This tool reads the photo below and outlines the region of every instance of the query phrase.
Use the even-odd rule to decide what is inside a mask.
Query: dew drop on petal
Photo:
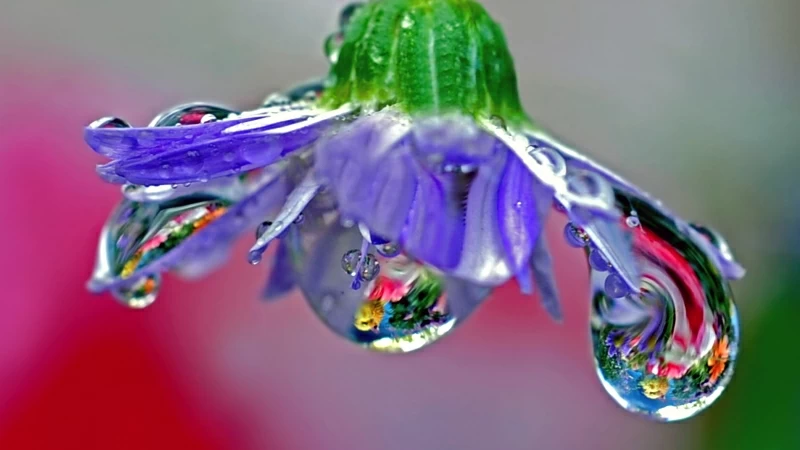
[[[605,279],[603,284],[605,293],[612,298],[620,298],[626,296],[629,292],[628,288],[624,281],[622,277],[616,273],[610,273]]]
[[[263,222],[257,227],[256,232],[256,239],[260,238],[261,235],[265,233],[268,228],[272,225],[272,222],[268,221],[264,221],[266,222]]]
[[[365,348],[384,353],[404,353],[424,348],[440,339],[471,313],[488,295],[489,289],[470,290],[458,282],[452,284],[434,269],[428,267],[401,253],[392,257],[366,254],[359,276],[354,278],[361,255],[360,250],[355,250],[364,240],[356,228],[345,228],[335,221],[326,230],[303,234],[302,245],[292,249],[296,273],[301,274],[298,283],[311,307],[325,324],[338,335]],[[370,258],[379,269],[371,279],[365,275],[365,268],[371,266]],[[452,286],[454,293],[452,298],[446,292],[448,286]],[[354,279],[359,285],[357,290],[350,289]]]
[[[396,256],[400,254],[401,250],[398,244],[391,242],[389,242],[384,244],[376,245],[376,249],[378,253],[382,256],[387,257],[392,257]]]
[[[354,249],[345,253],[342,258],[341,263],[342,267],[345,272],[351,276],[356,276],[356,268],[361,257],[361,253],[358,249]]]
[[[367,281],[371,281],[375,279],[378,275],[380,271],[380,264],[377,259],[372,253],[368,253],[364,259],[359,275],[360,279]]]
[[[634,249],[642,274],[639,292],[617,297],[619,284],[614,275],[592,269],[592,340],[597,372],[603,387],[618,404],[627,410],[660,421],[670,422],[692,417],[711,405],[722,393],[731,378],[738,351],[739,323],[729,286],[715,264],[689,235],[682,232],[675,222],[644,201],[629,197],[625,202],[635,204],[640,224],[634,231]]]
[[[129,286],[111,290],[114,297],[122,304],[132,309],[142,309],[151,305],[156,300],[161,283],[161,276],[157,274],[141,278]]]
[[[588,238],[582,230],[571,223],[568,223],[565,227],[564,231],[564,235],[567,242],[570,246],[577,248],[581,248],[585,247],[588,243]]]
[[[608,262],[601,252],[596,249],[592,249],[589,254],[588,258],[592,269],[600,272],[604,272],[610,270],[610,266]]]

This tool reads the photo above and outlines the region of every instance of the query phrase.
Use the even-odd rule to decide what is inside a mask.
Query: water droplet
[[[235,158],[235,153],[231,151],[227,151],[223,156],[223,160],[226,162],[233,162]]]
[[[170,166],[169,164],[165,164],[163,165],[162,165],[159,171],[159,175],[164,179],[169,178],[170,174]]]
[[[122,304],[133,309],[142,309],[151,305],[157,297],[161,282],[161,276],[157,274],[149,276],[143,277],[132,284],[126,287],[113,290],[112,293],[117,300]]]
[[[496,116],[492,116],[490,120],[492,124],[502,129],[506,129],[507,125],[505,119],[499,116],[494,115]]]
[[[615,273],[610,273],[606,278],[604,284],[604,290],[606,294],[612,298],[616,299],[624,297],[629,294],[629,290],[623,279],[619,274]]]
[[[411,16],[407,14],[408,15],[404,15],[404,16],[401,23],[401,27],[404,29],[409,29],[414,26],[415,22]]]
[[[300,213],[296,218],[293,223],[298,225],[301,224],[305,221],[305,217],[303,213]]]
[[[109,128],[130,128],[130,124],[128,124],[125,120],[115,117],[104,117],[93,122],[88,126],[90,129]]]
[[[399,245],[390,242],[388,243],[375,246],[377,250],[380,255],[386,257],[393,257],[399,255],[401,251]]]
[[[366,281],[370,281],[376,278],[380,270],[380,265],[378,261],[374,255],[369,252],[364,259],[361,270],[360,274],[360,278]]]
[[[263,253],[258,250],[254,250],[248,253],[248,262],[252,265],[257,265],[261,262],[263,257]]]
[[[634,249],[642,274],[639,291],[625,296],[617,296],[617,286],[624,286],[616,275],[592,270],[592,338],[597,371],[603,386],[617,403],[628,410],[659,421],[676,421],[694,416],[712,404],[722,393],[731,377],[738,351],[739,323],[729,286],[721,276],[715,264],[689,235],[684,233],[676,223],[642,200],[631,198],[639,214],[640,226],[633,231]]]
[[[270,221],[265,221],[260,224],[257,228],[256,233],[256,239],[258,239],[261,235],[265,233],[268,228],[274,223]]]
[[[196,174],[203,167],[204,163],[201,153],[195,150],[191,150],[186,153],[186,156],[182,166],[188,174]]]
[[[562,156],[553,149],[546,147],[542,147],[528,146],[528,152],[537,162],[550,168],[553,173],[560,177],[566,176],[567,172],[567,167],[566,162]]]
[[[608,262],[601,252],[596,249],[591,249],[588,259],[591,266],[594,270],[602,272],[608,271],[611,268]]]
[[[635,216],[630,216],[626,218],[626,222],[627,226],[631,228],[635,228],[639,226],[640,225],[640,221],[638,217],[638,216],[633,215]]]
[[[356,276],[356,268],[359,261],[361,257],[361,253],[358,249],[354,249],[345,253],[342,258],[341,263],[343,270],[348,274],[352,276]]]
[[[567,180],[567,188],[573,193],[580,196],[599,197],[602,193],[602,181],[597,177],[587,172],[570,175]]]
[[[343,41],[343,37],[341,33],[334,33],[327,37],[324,43],[324,52],[327,57],[332,64],[335,64],[338,60],[339,52]]]
[[[564,235],[567,242],[570,246],[577,248],[582,248],[587,245],[589,240],[588,237],[582,230],[571,223],[568,223],[565,227],[564,231]]]
[[[195,125],[223,119],[228,117],[237,115],[237,112],[221,106],[211,104],[192,103],[177,106],[161,113],[150,122],[149,127],[171,127]]]
[[[363,277],[357,279],[361,286],[359,290],[350,289],[361,253],[353,248],[361,246],[363,239],[358,229],[347,229],[334,222],[324,229],[302,232],[302,245],[292,248],[295,272],[301,275],[298,281],[306,299],[323,322],[337,334],[354,343],[379,352],[409,352],[428,346],[452,330],[457,323],[461,323],[488,295],[489,289],[474,286],[454,280],[446,281],[436,270],[423,265],[401,253],[393,257],[374,256],[376,266],[381,268],[371,282]]]

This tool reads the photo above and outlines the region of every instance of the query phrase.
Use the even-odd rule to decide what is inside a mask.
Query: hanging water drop
[[[344,271],[351,276],[356,276],[356,268],[361,257],[361,253],[358,249],[354,249],[347,252],[342,256],[341,265]]]
[[[401,251],[399,246],[395,243],[389,242],[384,244],[376,245],[377,252],[382,256],[387,257],[393,257],[399,255]]]
[[[257,228],[255,233],[256,239],[260,238],[273,223],[270,221],[265,221],[260,224]]]
[[[294,248],[292,261],[300,278],[298,282],[308,302],[323,322],[337,334],[354,343],[376,351],[391,353],[414,351],[428,346],[452,330],[456,324],[461,323],[488,295],[489,289],[450,279],[402,254],[392,257],[366,255],[359,276],[355,278],[360,284],[360,290],[349,289],[361,258],[361,250],[355,250],[364,240],[356,228],[345,228],[335,221],[327,229],[303,233],[302,245]],[[371,267],[370,256],[380,270],[370,282],[364,275],[364,267]]]
[[[587,245],[589,240],[587,235],[581,229],[570,223],[565,226],[564,235],[567,242],[570,246],[577,248],[582,248]]]
[[[589,262],[592,268],[597,271],[604,272],[609,270],[610,266],[607,260],[598,249],[592,249],[589,254]]]
[[[113,290],[112,293],[117,300],[122,304],[133,309],[142,309],[151,305],[157,297],[161,282],[161,276],[156,274],[141,278],[129,286]]]
[[[616,274],[592,270],[592,339],[597,372],[603,386],[615,401],[625,409],[659,421],[676,421],[694,416],[714,402],[722,393],[731,378],[738,351],[739,324],[729,287],[716,265],[685,230],[650,204],[635,198],[624,198],[617,206],[634,205],[638,213],[639,226],[632,230],[636,257],[642,273],[639,291],[620,296],[624,285]]]

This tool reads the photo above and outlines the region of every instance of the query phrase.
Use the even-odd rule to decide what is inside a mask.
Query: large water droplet
[[[161,276],[157,274],[141,278],[129,286],[113,290],[112,293],[117,300],[122,304],[133,309],[142,309],[151,305],[156,300],[161,283]]]
[[[605,389],[617,403],[627,410],[661,421],[676,421],[694,416],[714,402],[721,394],[731,378],[738,350],[739,334],[738,318],[729,287],[713,262],[689,236],[681,232],[674,222],[649,204],[634,198],[627,198],[617,206],[633,205],[638,213],[640,226],[632,230],[636,255],[642,275],[639,293],[614,298],[616,288],[607,280],[616,275],[592,270],[593,302],[591,323],[593,344],[597,372]]]
[[[401,254],[394,257],[375,256],[381,270],[373,280],[362,279],[357,290],[351,289],[353,271],[360,255],[360,250],[350,250],[361,246],[362,236],[356,228],[344,228],[335,219],[327,228],[315,234],[305,232],[301,245],[292,249],[296,273],[300,274],[299,284],[308,302],[323,322],[336,333],[350,341],[376,351],[390,353],[410,352],[428,346],[452,330],[455,325],[462,322],[488,295],[489,289],[476,287],[444,277],[433,269],[425,266]],[[349,255],[344,261],[341,255]]]

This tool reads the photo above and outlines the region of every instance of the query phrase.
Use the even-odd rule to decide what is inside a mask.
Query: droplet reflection
[[[680,231],[676,224],[650,205],[637,199],[620,197],[618,203],[623,209],[630,208],[639,215],[640,226],[633,229],[635,252],[642,271],[641,287],[637,294],[620,295],[617,284],[607,272],[592,270],[593,299],[592,320],[593,345],[598,375],[604,387],[616,402],[626,409],[660,421],[674,421],[693,417],[716,400],[731,378],[738,348],[739,330],[737,314],[728,285],[712,261],[690,237]]]
[[[152,276],[143,277],[139,279],[131,285],[112,290],[114,297],[122,304],[132,309],[142,309],[151,305],[157,297],[161,282],[161,275],[150,275]]]
[[[381,270],[373,280],[363,279],[357,289],[353,289],[351,272],[356,255],[346,256],[361,244],[362,237],[358,230],[342,226],[334,219],[324,232],[311,236],[304,236],[302,244],[292,248],[296,272],[301,277],[299,284],[309,304],[328,327],[341,336],[355,343],[379,352],[400,353],[421,349],[437,341],[465,319],[488,295],[489,289],[472,286],[444,277],[402,253],[395,256],[374,255]]]

